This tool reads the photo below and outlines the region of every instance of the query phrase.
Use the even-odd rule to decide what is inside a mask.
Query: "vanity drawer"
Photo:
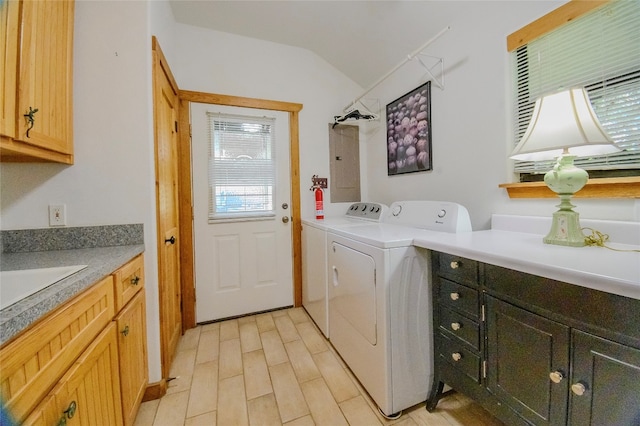
[[[439,326],[441,330],[445,330],[468,344],[476,350],[480,350],[480,335],[479,324],[458,313],[440,306],[440,313],[439,318],[440,322]]]
[[[118,312],[128,303],[144,285],[144,265],[143,256],[139,255],[116,271],[113,275],[115,279],[115,311]]]
[[[478,286],[478,262],[449,254],[441,253],[439,255],[439,274],[447,278],[456,282],[472,286]]]
[[[438,299],[439,303],[458,311],[466,313],[476,320],[479,316],[478,291],[460,284],[444,279],[440,279]]]
[[[440,350],[438,354],[439,358],[454,367],[455,370],[467,376],[477,383],[480,383],[481,377],[481,362],[479,354],[469,350],[457,339],[449,338],[446,334],[441,332],[437,334],[441,344],[437,345]]]
[[[17,422],[21,422],[24,418],[47,393],[72,364],[80,353],[85,349],[113,318],[114,314],[113,277],[108,276],[74,299],[48,315],[14,340],[0,350],[0,384],[5,406],[12,414]]]

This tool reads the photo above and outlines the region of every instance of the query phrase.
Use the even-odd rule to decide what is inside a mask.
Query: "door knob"
[[[171,238],[167,239],[165,239],[165,243],[175,244],[176,240],[175,236],[171,236]]]
[[[285,223],[285,224],[289,222],[289,217],[287,216],[283,216],[282,218],[282,222]]]
[[[282,206],[283,209],[287,209],[288,208],[288,204],[287,203],[283,203]]]

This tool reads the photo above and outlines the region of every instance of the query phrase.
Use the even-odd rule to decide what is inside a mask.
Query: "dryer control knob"
[[[443,218],[447,214],[446,210],[443,209],[439,211],[438,216],[439,218]]]
[[[395,205],[392,210],[392,214],[393,216],[397,216],[401,213],[402,209],[402,205]]]

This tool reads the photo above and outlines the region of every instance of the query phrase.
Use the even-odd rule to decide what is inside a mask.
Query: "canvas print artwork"
[[[388,175],[393,175],[432,170],[431,139],[431,100],[430,92],[431,82],[429,81],[408,93],[388,104],[386,108],[387,118],[387,142],[388,164]]]

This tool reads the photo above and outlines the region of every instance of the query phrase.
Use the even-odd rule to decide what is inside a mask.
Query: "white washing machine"
[[[327,245],[327,229],[332,228],[338,228],[369,223],[380,222],[387,214],[388,206],[379,203],[359,202],[350,205],[344,215],[337,217],[331,217],[320,220],[312,219],[302,219],[302,292],[303,306],[325,337],[329,338],[328,307]]]
[[[327,234],[329,289],[329,317],[330,341],[386,417],[393,417],[405,409],[426,400],[433,376],[431,279],[429,252],[412,246],[414,235],[418,232],[461,232],[472,231],[467,209],[455,203],[427,201],[406,201],[393,203],[381,222],[340,227],[328,227]]]

